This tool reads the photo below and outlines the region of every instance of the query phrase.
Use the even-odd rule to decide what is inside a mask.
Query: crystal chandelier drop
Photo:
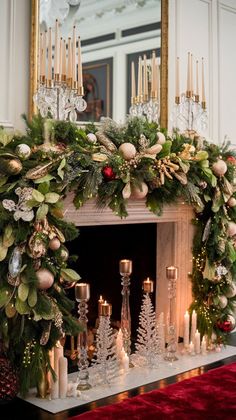
[[[158,123],[160,114],[159,85],[159,65],[156,58],[155,51],[153,51],[150,65],[147,64],[147,58],[145,54],[143,57],[143,61],[141,56],[139,57],[138,70],[137,96],[136,94],[135,71],[135,67],[134,62],[132,62],[131,73],[131,106],[129,112],[131,116],[139,116],[137,117],[145,116],[149,122],[154,122]]]
[[[59,24],[56,19],[55,34],[54,55],[52,45],[52,29],[40,35],[40,74],[37,91],[34,96],[34,101],[39,110],[43,118],[49,115],[54,119],[61,120],[69,120],[73,122],[77,121],[77,112],[82,112],[87,108],[87,103],[83,98],[84,92],[82,74],[81,45],[80,38],[76,39],[76,27],[73,28],[73,37],[68,39],[68,43],[61,38],[59,42]]]

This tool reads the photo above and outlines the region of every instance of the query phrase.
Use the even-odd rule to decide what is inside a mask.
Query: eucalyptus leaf
[[[38,202],[38,203],[42,203],[43,202],[45,198],[44,195],[37,190],[33,189],[32,194],[32,198]]]
[[[10,291],[5,287],[1,287],[3,288],[0,288],[0,308],[2,308],[9,300],[10,295]]]
[[[36,184],[40,184],[42,183],[52,181],[50,180],[55,179],[55,177],[49,174],[46,175],[40,178],[34,180],[35,185]]]
[[[15,307],[17,311],[20,315],[29,314],[30,312],[30,308],[27,303],[28,302],[23,301],[17,297],[16,300]]]
[[[57,170],[57,173],[59,177],[63,180],[64,178],[64,171],[62,170],[65,166],[66,164],[66,160],[67,159],[63,158]]]
[[[21,283],[18,288],[18,296],[21,301],[25,302],[27,300],[29,292],[29,288],[28,284],[22,283]]]
[[[0,262],[4,260],[6,257],[8,250],[8,248],[3,246],[4,245],[0,243]]]
[[[61,270],[61,274],[62,278],[66,280],[67,281],[77,281],[81,279],[81,278],[77,272],[72,269],[66,268],[62,268]]]
[[[48,182],[45,182],[41,183],[38,187],[38,191],[44,195],[48,193],[50,188],[50,183]]]
[[[59,201],[60,197],[60,195],[56,193],[47,193],[45,196],[45,202],[49,203],[54,204]]]
[[[36,219],[39,220],[43,220],[46,216],[48,212],[49,208],[47,204],[43,203],[44,204],[41,204],[37,210],[36,215]]]
[[[5,308],[5,312],[8,318],[12,318],[14,317],[16,313],[16,309],[14,305],[13,306],[13,302],[12,304],[11,302],[7,304]]]
[[[202,161],[207,160],[208,156],[208,152],[206,151],[201,150],[197,152],[195,156],[195,159],[199,161]]]
[[[36,305],[37,301],[37,292],[36,288],[32,288],[29,290],[28,299],[28,303],[31,308],[32,308]]]

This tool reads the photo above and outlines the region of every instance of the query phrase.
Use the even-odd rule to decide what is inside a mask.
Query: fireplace
[[[194,215],[191,207],[184,203],[179,202],[178,205],[166,206],[161,217],[157,217],[147,209],[143,201],[130,201],[127,208],[129,215],[126,219],[119,219],[109,208],[101,209],[97,208],[94,201],[92,200],[85,204],[79,211],[74,208],[72,201],[72,195],[68,195],[64,203],[65,212],[64,216],[66,220],[73,222],[79,227],[84,226],[118,225],[133,224],[155,224],[156,228],[156,280],[156,287],[155,300],[157,315],[162,312],[167,315],[168,310],[167,287],[167,282],[165,274],[165,268],[169,265],[176,265],[179,269],[179,274],[177,284],[177,309],[176,320],[177,334],[183,337],[183,316],[192,299],[191,284],[189,276],[192,266],[192,254],[191,252],[194,229],[191,221]],[[93,264],[93,256],[91,255],[91,264]],[[129,255],[122,255],[122,257],[129,257]],[[118,273],[118,260],[116,268]],[[135,310],[139,311],[139,307]],[[150,273],[150,276],[154,273]]]

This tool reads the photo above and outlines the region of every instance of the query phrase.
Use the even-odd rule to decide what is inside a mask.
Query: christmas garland
[[[46,120],[36,116],[31,122],[27,121],[27,135],[10,134],[2,130],[0,136],[0,334],[8,350],[9,356],[19,371],[22,394],[28,390],[32,379],[40,378],[45,367],[50,370],[48,352],[63,334],[76,334],[80,330],[77,321],[70,315],[74,304],[66,297],[66,288],[74,285],[81,277],[67,265],[72,260],[64,243],[75,238],[78,232],[75,226],[63,220],[63,199],[69,190],[74,192],[74,205],[78,208],[94,196],[99,206],[109,206],[120,218],[127,217],[126,203],[130,199],[145,199],[147,207],[159,217],[165,204],[174,204],[182,196],[192,205],[196,213],[196,233],[193,246],[193,266],[192,281],[194,298],[191,308],[197,310],[199,331],[211,337],[213,332],[216,342],[225,342],[227,335],[235,326],[234,307],[236,300],[236,285],[234,281],[236,268],[235,238],[236,234],[236,155],[226,144],[221,147],[208,143],[195,133],[175,134],[170,138],[160,131],[155,123],[149,123],[143,118],[129,118],[126,124],[121,126],[106,118],[99,128],[91,124],[84,129],[70,123]]]

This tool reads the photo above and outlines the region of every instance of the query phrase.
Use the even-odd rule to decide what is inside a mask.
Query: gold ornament
[[[58,250],[60,248],[61,244],[61,243],[58,238],[54,237],[56,238],[51,239],[49,242],[49,248],[54,251]]]
[[[63,246],[62,248],[61,246],[60,253],[60,258],[61,258],[63,262],[67,261],[69,257],[69,252],[65,246]]]
[[[65,289],[69,289],[74,287],[76,283],[77,282],[66,281],[65,279],[61,278],[59,280],[61,286]]]
[[[0,161],[0,168],[1,172],[11,175],[16,175],[21,172],[22,168],[22,165],[19,159],[16,158],[8,159],[1,158]]]
[[[40,258],[46,254],[46,247],[45,243],[42,239],[40,234],[38,232],[34,232],[32,236],[30,238],[28,244],[29,251],[28,253],[31,258],[36,259]]]
[[[135,146],[131,143],[126,142],[126,143],[121,144],[119,148],[119,151],[125,160],[130,160],[134,158],[136,154],[136,150]]]
[[[37,287],[41,290],[45,290],[51,287],[54,281],[54,277],[53,275],[48,269],[44,268],[40,268],[36,273],[36,274],[38,281]]]

